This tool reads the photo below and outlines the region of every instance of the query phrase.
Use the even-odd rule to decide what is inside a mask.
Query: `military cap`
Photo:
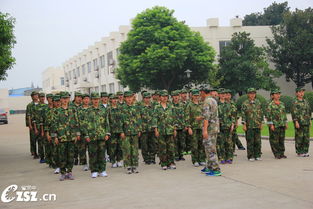
[[[107,92],[102,92],[100,93],[101,97],[108,97],[109,96]]]
[[[159,95],[162,96],[168,96],[168,92],[166,90],[162,90],[162,92],[161,90]]]
[[[160,95],[160,91],[158,90],[157,89],[154,93],[154,95]]]
[[[53,94],[49,93],[50,94],[46,94],[46,98],[52,98],[53,96]]]
[[[60,92],[60,97],[63,98],[69,98],[70,97],[68,93],[69,92]]]
[[[131,91],[125,91],[124,93],[124,97],[128,97],[133,95]]]
[[[90,95],[88,94],[84,94],[83,93],[82,98],[89,97],[90,99]]]
[[[39,93],[39,97],[45,97],[45,93],[41,92]]]
[[[148,91],[144,90],[142,92],[141,90],[141,95],[142,95],[146,92]]]
[[[118,99],[118,96],[114,94],[110,94],[109,98],[112,99]]]
[[[232,91],[229,89],[225,89],[225,93],[230,93],[231,95]]]
[[[178,96],[179,95],[179,91],[177,90],[171,92],[171,96]]]
[[[199,89],[192,89],[191,91],[192,95],[200,95],[200,93]]]
[[[185,89],[183,89],[179,92],[182,94],[187,93],[187,90]]]
[[[80,92],[75,92],[75,97],[77,96],[80,97],[78,96],[82,97],[82,93]]]
[[[295,89],[296,92],[305,91],[305,89],[300,87],[299,87]]]
[[[123,94],[123,92],[119,91],[115,93],[117,94],[115,95],[122,96]]]
[[[225,89],[224,88],[220,88],[219,90],[218,88],[218,93],[221,94],[225,93]]]
[[[35,95],[39,95],[40,94],[36,91],[32,91],[31,94],[31,96]]]
[[[51,98],[53,98],[53,101],[60,101],[60,95],[55,95]]]
[[[254,88],[248,88],[247,91],[247,93],[256,93],[256,89]]]
[[[91,99],[96,99],[100,98],[100,96],[98,92],[92,92],[91,95]]]
[[[151,94],[148,92],[144,92],[143,94],[143,98],[147,98],[151,97]]]
[[[272,91],[271,89],[271,94],[281,93],[282,92],[278,89],[273,89]]]

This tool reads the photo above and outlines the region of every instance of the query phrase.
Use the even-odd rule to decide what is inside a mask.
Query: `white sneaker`
[[[176,165],[175,164],[171,164],[170,167],[170,169],[176,169]]]
[[[83,166],[83,171],[88,171],[88,169],[89,169],[87,164]]]
[[[118,167],[117,163],[113,163],[115,164],[112,164],[112,168],[117,168]]]
[[[255,159],[251,158],[248,160],[251,162],[255,161]]]
[[[55,169],[54,174],[59,174],[60,172],[60,168],[56,168],[56,171]]]
[[[99,176],[103,177],[107,177],[109,175],[105,172],[107,171],[104,171],[100,173]]]
[[[262,161],[262,159],[263,158],[259,157],[254,160],[258,161]]]
[[[199,163],[197,162],[195,162],[194,165],[195,167],[199,167]]]
[[[309,154],[307,153],[302,155],[304,156],[302,157],[309,157]]]
[[[121,161],[120,160],[117,164],[118,167],[123,167],[123,162]]]
[[[200,162],[201,167],[202,166],[205,166],[207,164],[204,162]]]
[[[96,178],[98,176],[98,172],[92,172],[91,175],[92,178]]]

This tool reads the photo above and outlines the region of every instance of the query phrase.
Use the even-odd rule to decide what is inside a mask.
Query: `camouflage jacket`
[[[257,99],[253,100],[255,101],[250,101],[249,99],[245,101],[244,101],[241,108],[242,124],[246,124],[247,128],[251,129],[256,128],[260,128],[264,118],[261,102]]]
[[[309,104],[305,99],[301,100],[295,98],[292,105],[292,109],[291,111],[293,122],[298,121],[300,125],[310,125],[311,114],[311,110]]]
[[[128,105],[126,104],[121,107],[123,107],[122,112],[122,126],[123,132],[124,134],[129,136],[133,135],[137,135],[138,133],[142,131],[140,110],[139,112],[138,109],[138,107],[134,105]]]
[[[172,135],[174,134],[175,124],[174,111],[172,105],[169,103],[167,103],[167,107],[164,109],[161,104],[157,105],[154,110],[152,123],[152,127],[154,128],[158,128],[159,134],[162,135]]]
[[[175,126],[177,130],[181,130],[185,128],[186,126],[187,128],[186,121],[186,116],[183,104],[181,103],[177,103],[179,104],[172,103],[173,107],[174,119],[176,120],[175,122]]]
[[[121,109],[117,107],[115,108],[112,106],[110,106],[108,110],[109,123],[110,127],[111,133],[122,133],[123,131],[123,120],[122,122],[123,116],[122,111]]]
[[[267,122],[268,124],[272,124],[276,127],[283,127],[286,125],[287,121],[286,111],[284,103],[282,102],[278,105],[273,101],[271,101],[268,106],[267,109]]]
[[[58,109],[60,108],[55,108],[55,107],[53,108],[48,110],[47,114],[46,115],[45,130],[49,132],[51,137],[55,137],[57,136],[56,131],[57,133],[56,127],[57,129],[56,122],[56,121],[58,117],[59,112]]]
[[[84,114],[81,114],[82,119],[81,126],[80,128],[85,139],[89,137],[91,141],[96,140],[104,140],[105,135],[110,135],[110,129],[109,122],[108,113],[109,112],[104,109],[99,107],[96,108],[92,106],[86,109]]]
[[[219,133],[220,129],[219,119],[218,110],[218,105],[215,99],[211,97],[207,97],[204,102],[202,106],[202,116],[205,118],[203,119],[208,121],[208,134],[214,134]]]
[[[44,127],[44,131],[46,131],[50,132],[50,127],[51,125],[54,121],[53,117],[52,119],[53,113],[54,108],[50,108],[48,104],[44,110],[44,118],[43,123]]]
[[[33,101],[29,103],[26,108],[25,121],[27,128],[29,125],[29,121],[28,119],[30,118],[32,122],[32,114],[33,108],[39,103],[34,103]]]
[[[47,104],[43,104],[39,103],[40,104],[35,105],[33,109],[32,110],[32,122],[34,125],[35,123],[38,130],[39,130],[40,126],[43,126],[44,122],[45,114],[45,110],[47,106]]]
[[[203,120],[196,120],[196,117],[201,117],[202,115],[202,108],[203,104],[199,102],[199,104],[196,104],[192,102],[190,102],[186,108],[186,120],[187,126],[192,128],[193,129],[202,129],[203,124]]]
[[[53,124],[52,126],[52,130],[55,131],[55,135],[59,140],[61,142],[72,141],[76,139],[76,137],[80,135],[79,125],[78,121],[78,117],[75,109],[69,106],[66,110],[62,107],[56,109],[54,126]]]
[[[153,131],[152,126],[153,112],[154,109],[153,108],[151,105],[147,106],[143,104],[140,108],[141,119],[142,123],[142,131],[145,132],[149,132]]]
[[[79,128],[82,136],[84,136],[84,134],[82,130],[82,128],[85,118],[87,117],[88,111],[90,107],[90,106],[87,107],[81,106],[77,109],[77,113]]]
[[[218,106],[218,110],[219,110],[218,114],[219,116],[220,128],[223,129],[229,129],[233,123],[234,125],[235,123],[236,122],[233,114],[232,107],[230,103],[224,102],[225,103],[220,102]]]

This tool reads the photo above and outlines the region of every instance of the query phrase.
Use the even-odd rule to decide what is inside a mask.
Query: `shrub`
[[[313,92],[305,92],[305,96],[304,97],[308,102],[310,106],[312,112],[313,110]]]
[[[295,99],[289,96],[283,95],[281,95],[280,100],[284,103],[286,110],[287,113],[291,113],[292,104],[294,100]]]

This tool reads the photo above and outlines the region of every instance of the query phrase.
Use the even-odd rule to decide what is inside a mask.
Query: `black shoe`
[[[74,161],[74,165],[78,165],[78,159],[75,159]]]
[[[246,150],[245,147],[241,147],[239,148],[237,149],[239,150]]]
[[[33,159],[39,159],[39,157],[35,152]]]
[[[283,155],[282,155],[281,158],[285,158],[286,160],[287,156]]]
[[[153,160],[152,159],[151,164],[156,164],[155,160]]]
[[[183,157],[178,158],[182,161],[185,161],[185,158]]]
[[[180,161],[180,158],[176,157],[175,160],[176,161]]]
[[[151,164],[150,161],[146,161],[145,163],[146,165],[150,165]]]

